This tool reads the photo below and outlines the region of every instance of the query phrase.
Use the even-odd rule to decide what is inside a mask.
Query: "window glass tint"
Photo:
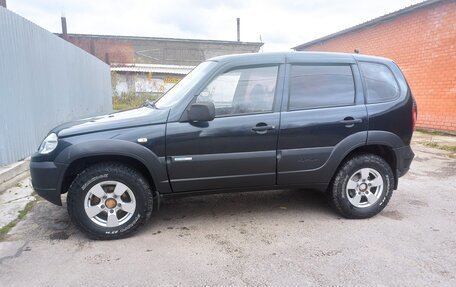
[[[291,67],[290,90],[290,96],[289,109],[291,110],[324,107],[350,105],[354,103],[355,90],[353,77],[351,69],[349,65],[328,66],[321,66],[295,65]]]
[[[393,74],[385,65],[374,63],[361,62],[359,64],[363,74],[367,88],[367,103],[375,103],[388,101],[393,99],[397,97],[399,93],[399,88]]]
[[[216,110],[216,116],[226,116],[230,115],[268,112],[272,111],[275,92],[278,67],[274,66],[272,67],[261,67],[231,70],[216,77],[197,97],[197,102],[205,102],[209,101],[214,103]]]

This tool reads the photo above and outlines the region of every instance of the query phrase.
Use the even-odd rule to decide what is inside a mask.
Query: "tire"
[[[75,178],[69,189],[67,199],[67,207],[70,218],[75,225],[90,238],[95,239],[107,240],[125,238],[133,233],[152,216],[153,204],[153,194],[147,180],[136,170],[128,166],[118,163],[113,162],[111,163],[100,163],[88,167]]]
[[[337,172],[332,182],[328,196],[331,204],[343,217],[351,219],[360,219],[369,218],[377,214],[383,210],[389,201],[392,195],[394,187],[394,176],[391,168],[387,162],[382,158],[373,154],[358,154],[344,162]]]

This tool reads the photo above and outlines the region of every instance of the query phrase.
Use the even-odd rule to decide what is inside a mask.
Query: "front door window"
[[[276,86],[278,66],[271,66],[269,67],[261,67],[237,69],[229,71],[218,76],[198,95],[197,102],[205,102],[209,101],[214,103],[216,110],[216,117],[271,112],[273,108],[274,98]]]

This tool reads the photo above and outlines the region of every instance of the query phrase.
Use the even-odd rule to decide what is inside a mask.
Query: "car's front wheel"
[[[337,172],[331,186],[329,197],[330,201],[337,211],[347,218],[356,218],[358,219],[371,217],[379,213],[386,206],[392,195],[394,187],[394,176],[390,166],[383,158],[373,154],[359,154],[346,161]]]
[[[90,237],[96,239],[116,239],[126,237],[132,233],[149,218],[152,212],[153,199],[149,184],[142,174],[130,167],[119,163],[101,163],[89,167],[79,174],[72,183],[68,191],[67,204],[68,211],[71,219],[76,226]]]

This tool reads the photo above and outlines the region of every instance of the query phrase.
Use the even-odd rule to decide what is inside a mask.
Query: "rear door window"
[[[367,103],[378,103],[390,101],[396,99],[399,95],[399,88],[396,80],[393,74],[389,68],[383,64],[366,62],[359,62],[359,66],[362,72],[365,81],[367,92]]]
[[[341,106],[353,105],[355,97],[355,89],[352,71],[350,65],[291,65],[289,110],[294,110]]]

